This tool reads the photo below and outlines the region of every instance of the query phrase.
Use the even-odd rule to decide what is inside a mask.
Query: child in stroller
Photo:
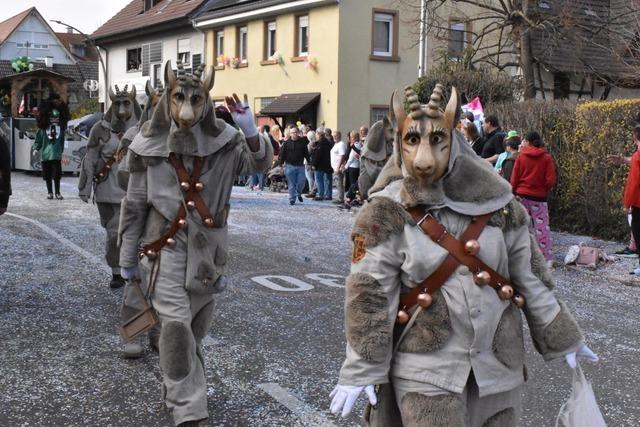
[[[284,168],[278,165],[269,170],[267,176],[269,180],[269,187],[271,191],[279,193],[283,191],[287,191],[287,183],[285,177]]]

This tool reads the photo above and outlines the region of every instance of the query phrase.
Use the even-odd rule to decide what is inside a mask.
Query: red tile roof
[[[111,35],[127,32],[186,17],[204,2],[197,0],[161,0],[151,9],[143,13],[144,5],[144,0],[133,0],[119,12],[108,21],[96,30],[92,35],[93,38],[99,38]]]
[[[72,52],[72,54],[79,59],[89,61],[98,61],[98,55],[96,50],[88,43],[83,35],[77,33],[59,32],[61,33],[56,33],[56,35],[63,45],[70,51],[72,51],[71,45],[79,45],[84,46],[85,50],[85,55],[81,57]]]
[[[0,23],[0,44],[2,44],[20,24],[36,7],[32,7]]]

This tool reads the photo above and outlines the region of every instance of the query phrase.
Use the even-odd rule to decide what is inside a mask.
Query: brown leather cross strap
[[[98,171],[94,176],[94,181],[99,181],[105,179],[108,175],[113,165],[117,160],[116,155],[114,154],[106,161],[105,166]]]
[[[401,308],[412,308],[417,302],[418,295],[425,292],[432,294],[442,286],[461,263],[450,253],[435,271],[416,287],[409,292],[401,296],[400,301]],[[476,218],[472,221],[461,237],[465,241],[476,239],[480,236],[491,215],[487,214]],[[421,227],[424,222],[425,212],[416,207],[408,210],[413,218]],[[437,240],[441,233],[436,236],[430,236],[434,242],[439,243]]]
[[[184,200],[190,207],[190,200],[205,224],[213,222],[213,217],[210,213],[206,204],[200,195],[197,186],[197,184],[203,185],[199,181],[201,174],[204,161],[202,157],[195,157],[194,164],[193,174],[190,175],[187,171],[181,159],[178,159],[174,153],[170,153],[169,160],[176,172],[181,186],[184,193]]]

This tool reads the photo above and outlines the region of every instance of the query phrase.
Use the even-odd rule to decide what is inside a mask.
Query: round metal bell
[[[214,222],[213,218],[209,217],[208,217],[203,220],[205,227],[212,228],[214,226]]]
[[[187,221],[184,219],[180,219],[178,222],[178,227],[181,229],[185,229],[188,225]]]
[[[465,252],[470,255],[474,256],[478,254],[480,249],[480,245],[478,241],[474,239],[471,239],[466,242],[464,246],[465,246]]]
[[[421,307],[425,309],[431,306],[433,302],[433,298],[430,294],[426,293],[422,293],[417,296],[417,304]]]
[[[505,300],[509,300],[513,297],[514,293],[514,291],[512,287],[508,285],[503,285],[499,290],[498,292],[500,297],[501,298]]]
[[[155,259],[157,256],[157,252],[151,249],[148,249],[145,253],[146,256],[151,260]]]
[[[166,241],[166,245],[170,247],[172,247],[176,244],[176,240],[172,238],[167,238]]]
[[[399,310],[397,316],[397,322],[402,325],[407,323],[410,319],[410,317],[408,313],[404,310]]]
[[[204,188],[204,184],[201,182],[197,182],[195,185],[195,190],[199,192],[203,190]]]
[[[187,191],[189,191],[190,187],[190,183],[185,181],[184,181],[180,183],[181,189],[186,192]]]
[[[474,277],[475,283],[480,286],[482,286],[486,285],[490,283],[491,278],[490,274],[486,271],[481,271],[474,275]]]
[[[99,179],[100,178],[104,178],[105,174],[101,172],[98,174]]]
[[[195,201],[191,200],[190,200],[188,201],[187,202],[187,207],[191,210],[195,208],[196,206],[196,205]]]
[[[213,289],[213,293],[220,293],[224,291],[227,287],[228,281],[226,275],[221,275],[216,281],[214,284]]]
[[[515,294],[512,299],[513,303],[519,308],[520,308],[524,307],[525,303],[525,299],[522,295],[518,294]]]
[[[145,254],[143,251],[142,251],[138,253],[139,259],[140,259],[144,258]]]
[[[111,165],[107,164],[105,166],[107,170],[109,170],[113,167]]]

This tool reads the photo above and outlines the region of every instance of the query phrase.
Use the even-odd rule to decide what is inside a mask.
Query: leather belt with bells
[[[104,167],[99,170],[94,176],[94,178],[93,178],[95,182],[99,182],[106,178],[111,170],[113,165],[117,160],[115,153],[114,155],[109,158],[106,162]]]
[[[181,159],[178,159],[174,153],[170,153],[168,160],[174,168],[179,180],[185,203],[180,205],[176,217],[169,226],[169,230],[159,239],[153,242],[143,246],[142,250],[139,254],[141,258],[146,256],[151,260],[155,259],[160,251],[165,246],[173,246],[176,242],[174,236],[180,229],[184,229],[188,226],[187,219],[187,213],[185,206],[190,210],[195,209],[202,219],[204,225],[209,228],[213,228],[216,224],[206,204],[199,193],[204,189],[204,184],[199,181],[201,176],[203,163],[204,161],[202,157],[195,157],[193,175],[188,173]]]
[[[480,249],[477,239],[493,214],[487,214],[472,218],[471,223],[461,236],[461,240],[456,239],[452,234],[429,213],[418,207],[407,209],[414,220],[424,233],[446,250],[449,254],[440,266],[428,277],[415,288],[400,297],[400,308],[397,319],[398,323],[405,324],[409,319],[408,310],[417,304],[424,308],[429,307],[433,301],[431,295],[442,286],[460,264],[465,265],[473,273],[476,284],[481,285],[488,285],[496,290],[501,299],[510,299],[517,307],[523,307],[525,303],[524,297],[514,292],[511,282],[489,267],[476,256]]]

